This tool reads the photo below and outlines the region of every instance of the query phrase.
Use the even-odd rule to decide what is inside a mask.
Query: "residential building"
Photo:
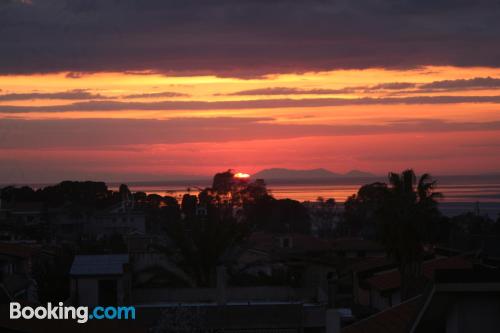
[[[99,305],[116,305],[127,304],[130,302],[131,284],[131,279],[129,267],[129,258],[128,254],[113,254],[111,255],[79,255],[75,256],[70,272],[71,282],[71,301],[75,304],[92,306]]]
[[[33,264],[36,258],[40,254],[41,250],[36,247],[12,243],[0,242],[0,303],[7,303],[13,301],[37,302],[37,285],[32,276],[32,270]]]
[[[90,222],[85,227],[85,231],[90,237],[98,239],[104,236],[106,236],[117,234],[124,236],[136,232],[144,234],[146,233],[146,217],[143,211],[131,205],[127,205],[122,202],[106,209],[94,213]]]

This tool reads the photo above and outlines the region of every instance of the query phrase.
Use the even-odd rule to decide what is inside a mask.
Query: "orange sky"
[[[338,172],[359,169],[379,174],[411,167],[421,172],[440,174],[488,173],[500,171],[500,69],[486,68],[425,67],[411,70],[366,69],[266,76],[252,79],[221,78],[209,76],[172,77],[148,73],[137,74],[111,73],[87,74],[72,79],[65,73],[45,75],[0,75],[0,182],[51,182],[65,179],[142,180],[161,179],[176,175],[209,175],[228,168],[251,173],[268,167],[307,168],[327,168]]]

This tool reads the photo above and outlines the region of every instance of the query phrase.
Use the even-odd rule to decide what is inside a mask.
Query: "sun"
[[[234,178],[241,179],[246,179],[250,178],[250,175],[246,173],[243,173],[239,172],[235,174],[234,177]]]

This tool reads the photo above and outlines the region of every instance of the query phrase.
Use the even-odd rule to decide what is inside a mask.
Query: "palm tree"
[[[380,215],[381,235],[389,255],[397,262],[401,277],[401,299],[406,299],[416,294],[423,283],[422,270],[422,264],[424,253],[424,243],[429,240],[428,228],[439,215],[437,207],[437,199],[442,197],[441,193],[435,191],[436,183],[429,174],[423,174],[418,180],[413,170],[407,169],[400,174],[394,173],[389,173],[389,182],[390,186],[388,196],[381,208]]]

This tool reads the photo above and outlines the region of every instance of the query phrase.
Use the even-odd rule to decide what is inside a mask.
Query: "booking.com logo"
[[[66,306],[60,301],[56,307],[49,303],[45,306],[38,306],[34,308],[29,306],[21,306],[21,304],[16,302],[10,302],[10,319],[50,319],[54,320],[69,319],[77,320],[78,323],[85,323],[89,320],[135,320],[135,307],[131,306],[127,307],[121,306],[123,307],[107,306],[109,307],[96,306],[90,312],[88,307],[84,306],[75,307],[73,306]]]

